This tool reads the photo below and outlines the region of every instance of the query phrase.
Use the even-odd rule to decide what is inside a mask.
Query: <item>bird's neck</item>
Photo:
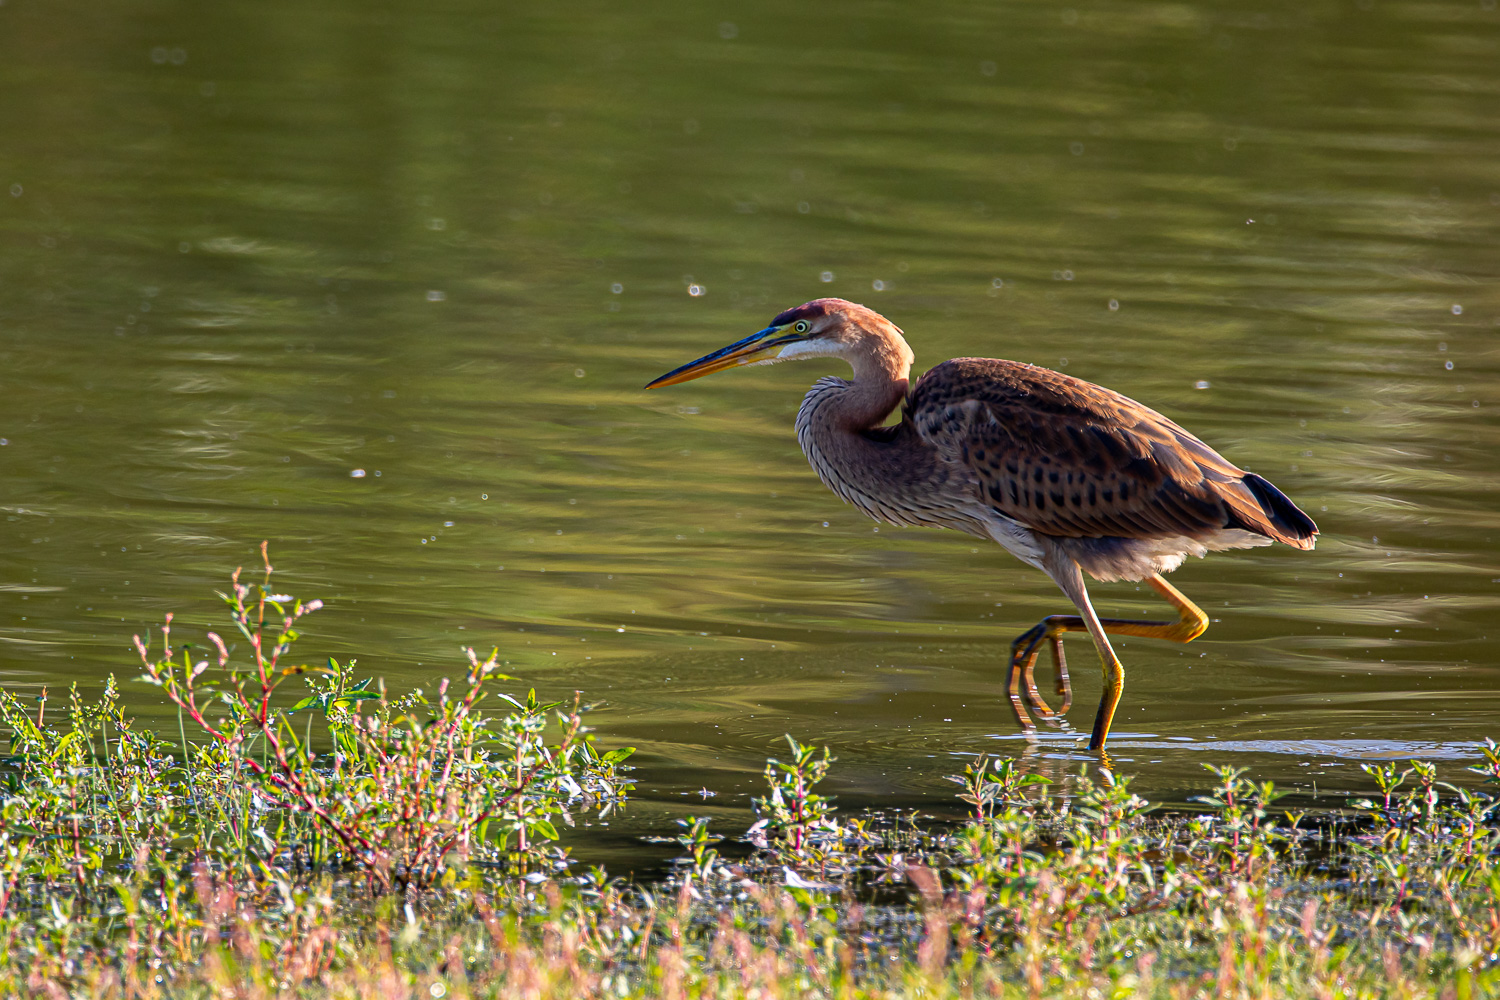
[[[912,353],[896,331],[856,352],[842,354],[855,370],[853,379],[822,378],[810,389],[798,411],[796,427],[799,444],[821,479],[838,497],[861,508],[872,517],[898,523],[909,523],[907,518],[883,499],[890,491],[881,484],[899,482],[915,473],[923,456],[866,433],[879,426],[902,403],[907,391]]]
[[[842,430],[856,432],[880,425],[900,404],[907,393],[910,370],[914,357],[905,340],[894,327],[867,331],[857,350],[844,356],[853,369],[853,379],[829,401],[828,422]]]

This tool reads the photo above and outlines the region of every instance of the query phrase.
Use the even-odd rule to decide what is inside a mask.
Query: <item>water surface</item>
[[[1075,732],[1025,746],[999,694],[1002,661],[1012,636],[1066,603],[1050,582],[993,547],[937,530],[877,528],[823,490],[796,447],[790,421],[823,362],[745,370],[646,394],[649,378],[757,329],[782,308],[828,293],[866,302],[905,328],[922,368],[954,355],[1014,357],[1101,382],[1153,405],[1294,496],[1323,529],[1315,553],[1262,549],[1193,561],[1172,578],[1215,619],[1192,646],[1121,640],[1129,685],[1110,747],[1143,794],[1175,801],[1203,786],[1199,762],[1232,762],[1338,805],[1367,761],[1431,756],[1456,777],[1475,740],[1500,733],[1500,474],[1500,59],[1500,15],[1492,0],[1224,5],[1169,3],[834,5],[565,4],[513,10],[482,4],[123,1],[108,8],[12,1],[0,8],[0,679],[19,690],[133,677],[129,638],[171,609],[196,626],[216,622],[213,590],[268,537],[286,589],[329,601],[305,640],[310,657],[350,657],[400,690],[461,670],[460,645],[499,646],[512,672],[552,694],[584,689],[606,743],[639,745],[640,796],[619,843],[687,812],[722,811],[733,829],[784,732],[832,745],[843,804],[945,807],[968,754],[1023,754],[1060,779],[1088,759]],[[1086,732],[1099,691],[1087,641],[1072,640],[1076,725]],[[1149,589],[1119,584],[1093,588],[1107,614],[1159,614]],[[125,685],[136,713],[165,718],[153,691]]]

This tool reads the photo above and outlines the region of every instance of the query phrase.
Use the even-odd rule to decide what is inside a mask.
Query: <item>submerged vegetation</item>
[[[203,647],[174,641],[170,617],[156,640],[137,639],[143,674],[179,712],[175,734],[150,733],[124,716],[113,680],[93,704],[74,693],[64,711],[0,691],[0,719],[10,736],[0,823],[0,994],[54,997],[756,997],[1474,997],[1500,994],[1500,750],[1491,742],[1475,751],[1484,792],[1445,783],[1429,763],[1368,767],[1373,793],[1340,814],[1302,815],[1277,809],[1278,791],[1231,768],[1213,769],[1201,815],[1155,816],[1122,775],[1083,772],[1064,791],[1008,760],[978,759],[955,777],[967,819],[944,826],[886,814],[843,817],[818,789],[833,758],[789,738],[789,753],[768,763],[759,819],[731,852],[703,818],[684,817],[672,876],[657,885],[633,885],[571,865],[561,841],[578,813],[618,809],[630,789],[626,748],[603,751],[582,722],[587,705],[504,694],[496,657],[469,653],[463,681],[395,698],[342,663],[308,666],[291,655],[305,618],[319,607],[273,590],[269,562],[258,584],[235,575],[226,595],[232,642],[210,632]]]

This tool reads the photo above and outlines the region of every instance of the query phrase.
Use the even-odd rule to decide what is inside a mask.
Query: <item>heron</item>
[[[1280,543],[1310,551],[1318,534],[1315,523],[1267,479],[1239,468],[1164,415],[1113,390],[1052,370],[1006,359],[960,358],[942,362],[911,383],[914,356],[899,327],[872,309],[840,298],[818,298],[780,313],[762,330],[664,374],[645,387],[654,390],[733,367],[829,357],[849,364],[853,378],[820,377],[805,396],[795,420],[796,439],[815,472],[832,492],[879,522],[954,529],[995,543],[1052,579],[1078,613],[1048,615],[1013,641],[1005,681],[1007,697],[1026,736],[1034,739],[1035,727],[1020,697],[1045,721],[1059,721],[1072,703],[1062,635],[1088,631],[1101,661],[1103,688],[1088,747],[1102,754],[1124,689],[1124,670],[1107,637],[1117,635],[1190,642],[1205,631],[1209,618],[1164,578],[1190,555]],[[1145,581],[1176,610],[1177,620],[1100,619],[1091,604],[1083,574],[1099,581]],[[1043,644],[1050,645],[1059,707],[1050,707],[1037,690],[1033,667]]]

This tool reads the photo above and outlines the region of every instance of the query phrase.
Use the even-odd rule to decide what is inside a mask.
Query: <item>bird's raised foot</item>
[[[1006,690],[1018,722],[1026,733],[1034,732],[1035,726],[1021,698],[1022,688],[1038,718],[1045,722],[1064,725],[1063,717],[1071,706],[1072,694],[1061,637],[1067,626],[1067,616],[1049,616],[1018,637],[1013,643],[1007,673]],[[1043,642],[1049,643],[1052,651],[1056,692],[1061,700],[1060,707],[1054,711],[1038,691],[1033,671]]]

